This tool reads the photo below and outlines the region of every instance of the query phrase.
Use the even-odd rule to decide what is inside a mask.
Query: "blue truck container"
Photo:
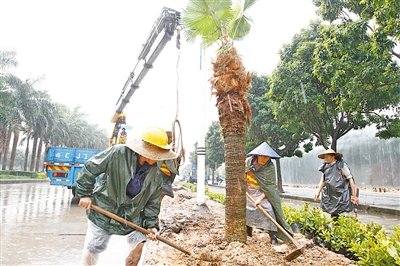
[[[44,167],[46,174],[50,181],[50,185],[61,186],[66,186],[73,189],[73,194],[76,186],[76,180],[84,164],[87,160],[102,151],[95,149],[71,148],[61,147],[52,147],[48,149],[46,154],[44,163]]]

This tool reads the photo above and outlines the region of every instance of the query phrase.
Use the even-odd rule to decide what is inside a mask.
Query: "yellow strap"
[[[260,187],[253,173],[251,172],[247,172],[246,174],[246,178],[248,185],[254,188],[259,189]]]
[[[163,163],[160,167],[160,169],[165,175],[170,176],[171,176],[171,173],[166,164],[167,163]]]

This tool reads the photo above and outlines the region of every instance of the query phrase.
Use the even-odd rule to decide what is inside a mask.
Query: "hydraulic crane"
[[[125,126],[126,122],[126,117],[123,111],[135,91],[139,88],[140,84],[147,73],[153,66],[153,64],[166,45],[171,39],[176,30],[177,32],[177,40],[176,45],[179,50],[180,48],[180,12],[170,8],[164,7],[161,12],[161,14],[155,22],[147,39],[138,57],[138,60],[134,68],[130,74],[122,89],[120,96],[116,104],[116,109],[111,121],[114,125],[113,131],[109,141],[109,146],[126,143],[126,130]],[[137,68],[141,62],[143,63],[137,71]]]

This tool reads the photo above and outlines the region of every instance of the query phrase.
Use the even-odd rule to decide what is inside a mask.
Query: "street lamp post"
[[[200,108],[203,109],[200,116],[200,129],[198,142],[197,153],[197,201],[198,205],[205,204],[205,157],[206,153],[205,146],[205,122],[206,110],[205,93],[207,92],[206,87],[206,71],[204,66],[205,56],[205,48],[200,44],[200,74],[201,80],[200,84],[202,84],[200,94]]]

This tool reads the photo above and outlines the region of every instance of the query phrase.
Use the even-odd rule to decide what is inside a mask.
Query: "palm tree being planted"
[[[213,63],[213,76],[209,79],[217,100],[216,105],[218,109],[220,123],[224,138],[226,173],[226,197],[225,220],[225,240],[230,241],[246,242],[246,220],[245,211],[246,199],[244,178],[245,166],[245,133],[251,118],[251,110],[247,98],[247,94],[251,83],[251,74],[245,70],[242,61],[233,44],[233,40],[243,39],[250,31],[250,20],[245,13],[255,2],[255,0],[247,0],[234,2],[227,0],[190,0],[185,10],[182,18],[185,28],[185,32],[189,40],[193,40],[199,35],[205,48],[217,42],[219,46],[216,59]]]

